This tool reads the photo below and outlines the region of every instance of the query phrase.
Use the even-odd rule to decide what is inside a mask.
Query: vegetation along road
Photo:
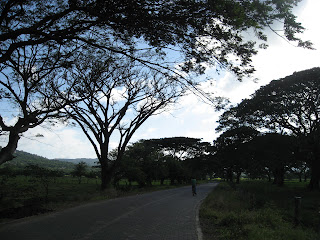
[[[48,215],[26,219],[12,224],[8,224],[0,227],[0,240],[31,239],[45,239],[49,240],[58,239],[76,239],[80,240],[91,239],[117,240],[126,239],[137,239],[141,240],[146,239],[164,239],[168,240],[173,239],[194,240],[198,238],[199,232],[197,220],[197,209],[200,203],[217,184],[215,183],[208,183],[210,184],[199,185],[197,190],[198,195],[193,197],[191,193],[191,186],[154,192],[145,194],[110,200],[84,205]]]

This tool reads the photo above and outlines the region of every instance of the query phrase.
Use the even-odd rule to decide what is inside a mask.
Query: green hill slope
[[[76,164],[78,164],[80,162],[84,162],[89,166],[97,166],[98,164],[98,159],[87,158],[83,158],[67,159],[58,158],[54,160],[56,160],[66,162],[70,162]]]
[[[50,169],[55,170],[61,170],[66,171],[68,172],[73,170],[75,165],[74,163],[67,162],[55,160],[51,160],[40,156],[22,151],[17,150],[14,155],[16,156],[14,159],[1,165],[1,167],[9,166],[14,168],[21,169],[28,165],[32,165],[31,164]]]

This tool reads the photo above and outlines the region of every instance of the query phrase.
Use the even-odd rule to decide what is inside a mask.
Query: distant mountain
[[[97,166],[98,164],[97,165],[98,160],[96,157],[95,159],[89,158],[82,158],[68,159],[64,159],[58,158],[54,160],[56,160],[66,162],[70,162],[74,164],[78,164],[80,162],[84,162],[89,166]]]
[[[12,160],[1,165],[1,167],[8,166],[21,169],[28,165],[32,165],[31,164],[50,169],[57,170],[62,170],[68,172],[72,171],[73,170],[75,165],[74,163],[55,160],[52,160],[33,154],[22,151],[17,150],[14,154],[15,158]]]

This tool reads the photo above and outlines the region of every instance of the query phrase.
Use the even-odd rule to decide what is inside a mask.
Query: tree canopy
[[[253,126],[261,130],[272,132],[292,135],[298,138],[300,145],[300,151],[312,152],[313,157],[309,159],[312,171],[312,178],[310,184],[311,188],[319,188],[319,181],[320,177],[319,168],[320,157],[319,152],[320,143],[319,134],[319,126],[320,112],[319,108],[320,90],[320,67],[311,69],[295,73],[282,79],[272,81],[267,85],[262,87],[255,92],[250,99],[246,99],[236,106],[225,112],[220,118],[218,130],[233,128],[240,125],[246,126]]]
[[[1,64],[0,69],[0,100],[5,108],[12,107],[12,110],[15,114],[16,121],[10,121],[6,115],[0,114],[0,134],[9,134],[9,140],[7,144],[0,152],[0,164],[13,159],[13,154],[17,147],[21,134],[41,124],[48,119],[55,119],[59,117],[59,111],[64,107],[71,102],[81,100],[79,99],[74,99],[72,86],[66,86],[62,79],[62,71],[59,70],[64,64],[65,57],[56,55],[56,49],[49,47],[33,46],[29,48],[26,47],[14,50],[10,57],[10,60]]]
[[[257,170],[261,171],[260,174],[264,172],[268,174],[272,173],[274,178],[273,183],[279,186],[283,186],[284,182],[285,173],[290,170],[293,166],[297,166],[295,160],[294,156],[296,148],[296,143],[295,138],[291,136],[274,133],[268,133],[257,137],[252,140],[248,145],[248,149],[250,153],[248,168],[248,173],[254,175]],[[250,165],[254,165],[253,169]]]
[[[171,156],[180,160],[183,160],[187,158],[193,158],[204,154],[207,150],[208,152],[208,147],[210,144],[206,142],[202,142],[202,140],[198,138],[178,137],[170,137],[172,138],[167,138],[153,139],[147,140],[144,142],[148,145],[154,146],[155,148],[160,149],[167,155],[171,155]]]
[[[204,178],[209,170],[209,162],[207,158],[210,144],[206,142],[201,142],[202,139],[182,137],[173,137],[171,138],[165,138],[141,140],[129,145],[124,153],[123,161],[118,170],[118,175],[128,179],[130,182],[136,180],[140,186],[151,185],[152,180],[160,180],[162,184],[165,179],[170,179],[172,185],[175,181],[182,182],[189,182],[191,178]]]
[[[238,116],[248,116],[246,120],[262,127],[277,131],[284,129],[297,136],[305,136],[317,132],[319,127],[319,122],[320,112],[318,107],[320,103],[320,68],[315,68],[304,71],[297,72],[292,75],[282,79],[273,81],[257,90],[253,95],[251,99],[247,101],[243,101],[238,107]]]
[[[217,172],[219,171],[224,175],[227,180],[233,181],[233,173],[235,172],[237,176],[237,182],[239,182],[241,174],[247,169],[250,161],[250,154],[248,150],[248,143],[261,133],[253,128],[242,126],[243,127],[229,129],[220,135],[213,143],[215,151],[215,157],[221,162],[217,166]]]
[[[86,44],[104,49],[130,57],[154,68],[165,69],[169,66],[165,62],[159,63],[159,58],[151,60],[146,57],[137,56],[132,49],[139,49],[139,52],[155,51],[162,56],[172,50],[182,52],[181,69],[188,72],[192,70],[203,72],[204,67],[203,63],[210,63],[218,66],[227,67],[240,76],[252,72],[251,58],[257,50],[255,41],[248,41],[242,36],[242,32],[250,30],[254,32],[257,40],[266,41],[265,28],[270,28],[274,22],[283,22],[284,37],[290,41],[297,42],[299,46],[311,48],[312,44],[308,41],[303,41],[296,35],[305,29],[296,21],[296,17],[292,12],[292,8],[298,4],[301,0],[289,0],[253,1],[249,0],[237,1],[222,0],[188,1],[176,0],[172,1],[158,0],[110,0],[106,1],[96,0],[85,1],[77,0],[65,0],[23,1],[5,0],[0,3],[1,12],[0,19],[0,63],[8,61],[13,52],[22,47],[46,44],[61,47],[62,52],[73,50],[82,45]],[[239,60],[235,63],[229,57],[234,56]]]

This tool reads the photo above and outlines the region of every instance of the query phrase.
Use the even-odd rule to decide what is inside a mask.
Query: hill
[[[66,159],[65,159],[58,158],[53,160],[56,160],[66,162],[70,162],[74,164],[78,164],[80,162],[84,162],[89,166],[97,166],[98,164],[97,165],[98,160],[96,157],[95,159],[89,158],[82,158],[70,159]]]
[[[28,165],[38,165],[38,166],[54,170],[62,170],[68,172],[72,171],[73,170],[75,165],[74,163],[55,160],[51,160],[47,158],[43,157],[33,154],[22,151],[16,150],[14,159],[1,165],[1,167],[9,166],[14,168],[21,169]]]

